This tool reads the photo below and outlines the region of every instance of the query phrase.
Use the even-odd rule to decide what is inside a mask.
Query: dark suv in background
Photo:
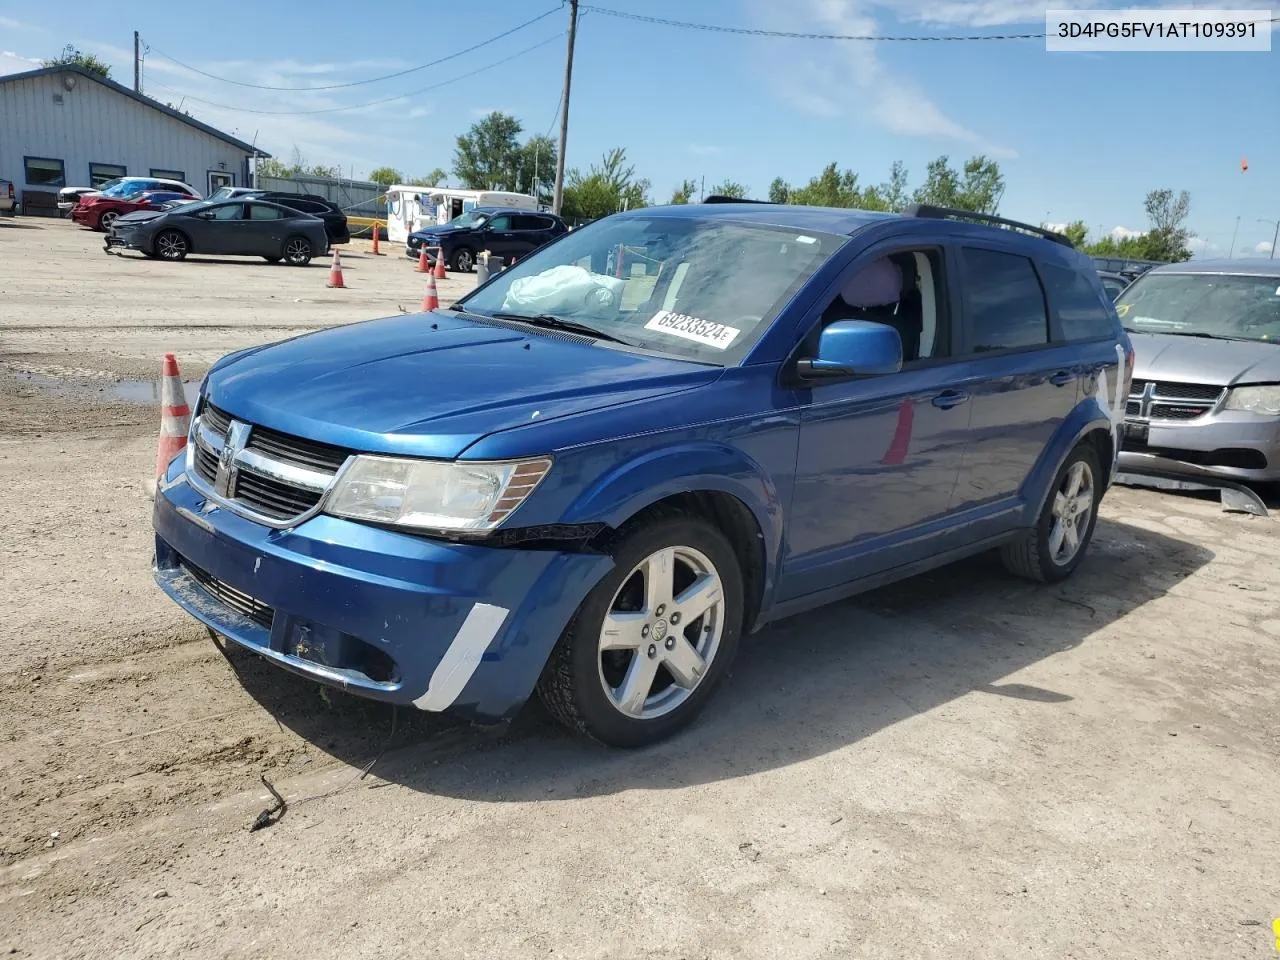
[[[445,263],[453,271],[467,272],[472,269],[479,254],[485,250],[500,258],[504,266],[527,255],[552,240],[568,232],[568,227],[560,217],[550,213],[510,208],[481,208],[477,207],[446,223],[410,233],[406,246],[406,257],[419,259],[421,247],[442,247]],[[434,265],[434,253],[428,252],[428,261]]]
[[[329,245],[344,244],[350,241],[350,236],[347,219],[341,208],[323,196],[314,194],[300,194],[282,191],[252,190],[226,188],[211,195],[209,200],[228,199],[232,197],[260,199],[316,216],[324,221]]]

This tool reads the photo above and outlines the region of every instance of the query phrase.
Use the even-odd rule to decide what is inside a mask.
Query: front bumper
[[[322,515],[289,530],[272,530],[207,503],[182,477],[180,456],[156,493],[153,516],[156,537],[155,580],[186,611],[218,633],[293,672],[371,698],[432,711],[448,710],[478,722],[497,722],[513,715],[529,697],[552,647],[584,597],[612,566],[611,558],[598,554],[496,548],[439,542]]]
[[[1152,420],[1148,423],[1126,420],[1118,466],[1154,468],[1164,466],[1176,473],[1189,464],[1198,474],[1241,482],[1269,482],[1280,480],[1280,418],[1264,417],[1241,411],[1219,411],[1188,422]],[[1133,426],[1147,426],[1146,436],[1139,439],[1132,438]]]

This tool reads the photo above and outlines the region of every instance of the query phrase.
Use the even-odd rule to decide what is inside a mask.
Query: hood
[[[1134,378],[1148,380],[1159,380],[1227,386],[1239,383],[1267,383],[1280,382],[1280,343],[1205,339],[1201,338],[1131,332],[1129,333],[1136,355]]]
[[[147,222],[155,219],[165,214],[167,210],[151,209],[144,209],[120,215],[115,222],[117,226],[134,224],[135,225]]]
[[[325,330],[249,351],[214,365],[205,388],[210,403],[245,421],[350,449],[438,458],[455,458],[478,439],[493,433],[620,404],[694,389],[718,379],[721,368],[638,354],[475,322],[446,311],[369,321]]]
[[[462,233],[470,231],[473,227],[465,226],[451,226],[442,224],[417,230],[410,234],[411,238],[422,239],[428,236],[444,236],[453,234]]]

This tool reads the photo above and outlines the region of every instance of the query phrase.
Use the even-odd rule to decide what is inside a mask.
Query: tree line
[[[1187,226],[1191,203],[1190,194],[1185,190],[1175,195],[1174,190],[1163,188],[1150,191],[1146,196],[1144,206],[1148,221],[1148,230],[1139,234],[1121,237],[1109,233],[1090,242],[1086,225],[1081,219],[1069,223],[1062,231],[1072,242],[1074,246],[1092,256],[1165,262],[1184,262],[1193,256],[1188,243],[1196,236]]]

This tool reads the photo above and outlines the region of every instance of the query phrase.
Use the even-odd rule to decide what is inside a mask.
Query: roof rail
[[[936,219],[949,219],[975,222],[1020,231],[1052,241],[1074,249],[1074,244],[1063,234],[1040,227],[992,215],[925,204],[913,204],[903,210],[903,216]]]
[[[702,203],[739,203],[768,204],[772,201],[739,198],[722,195],[712,195],[705,198]]]

